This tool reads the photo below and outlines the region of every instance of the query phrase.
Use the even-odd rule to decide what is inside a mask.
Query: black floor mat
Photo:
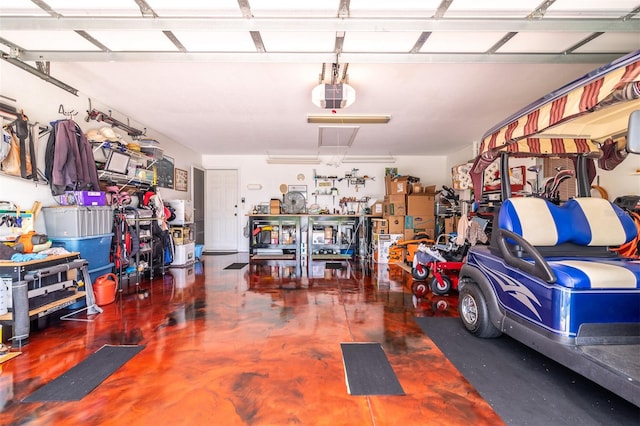
[[[27,396],[22,402],[67,401],[78,401],[88,394],[113,373],[144,348],[144,346],[115,346],[105,345],[86,359],[57,378]]]
[[[249,263],[233,263],[223,268],[226,270],[236,270],[244,268]]]
[[[347,386],[349,394],[354,395],[405,395],[404,391],[397,378],[380,344],[376,343],[342,343],[341,346]]]
[[[632,425],[639,425],[640,409],[615,395],[591,381],[505,335],[496,339],[480,339],[467,332],[459,318],[443,318],[421,317],[415,319],[421,328],[508,425]]]

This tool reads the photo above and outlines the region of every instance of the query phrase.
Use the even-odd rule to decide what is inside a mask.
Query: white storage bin
[[[195,243],[190,243],[186,244],[180,245],[175,246],[174,255],[173,261],[170,266],[183,266],[193,264],[195,261]]]
[[[174,278],[175,285],[177,289],[183,289],[195,283],[195,268],[192,264],[191,266],[176,268],[170,268],[170,273]]]
[[[193,204],[191,200],[170,200],[165,202],[168,205],[172,207],[175,211],[175,220],[168,222],[173,225],[181,225],[191,223],[193,223],[193,215],[194,213],[193,208]]]

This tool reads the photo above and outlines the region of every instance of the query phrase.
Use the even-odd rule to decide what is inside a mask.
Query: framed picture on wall
[[[177,168],[175,168],[175,179],[174,177],[175,185],[175,190],[180,191],[187,191],[188,189],[188,171]]]

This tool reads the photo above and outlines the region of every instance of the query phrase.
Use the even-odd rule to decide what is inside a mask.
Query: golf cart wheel
[[[420,265],[417,267],[412,269],[412,275],[415,280],[421,281],[425,281],[427,278],[429,274],[429,267],[425,265]]]
[[[414,281],[412,285],[412,292],[416,297],[421,298],[425,297],[428,291],[428,287],[424,281]]]
[[[472,334],[481,338],[492,338],[500,336],[502,333],[490,320],[488,307],[484,297],[479,287],[475,284],[467,284],[460,290],[458,308],[460,317],[466,329]]]
[[[430,282],[430,287],[434,294],[439,295],[443,295],[449,293],[452,287],[452,283],[450,278],[445,275],[441,275],[441,280],[434,276]]]

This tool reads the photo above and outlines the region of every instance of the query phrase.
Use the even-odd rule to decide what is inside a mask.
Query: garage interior
[[[361,232],[366,214],[389,193],[387,173],[416,180],[415,187],[438,200],[443,187],[455,187],[451,170],[474,161],[484,135],[517,111],[557,89],[640,48],[640,4],[635,0],[588,1],[570,0],[475,1],[471,0],[402,0],[391,2],[355,0],[308,1],[220,0],[215,2],[150,0],[82,1],[3,0],[0,10],[0,90],[4,126],[22,112],[46,131],[58,120],[72,119],[85,134],[113,129],[118,143],[135,145],[151,139],[171,168],[171,186],[114,182],[140,202],[151,185],[168,207],[184,200],[195,207],[192,244],[202,251],[183,263],[142,272],[137,280],[120,280],[113,302],[101,305],[99,313],[65,308],[30,319],[28,338],[11,348],[12,324],[5,322],[4,343],[16,354],[0,364],[0,424],[123,424],[450,424],[638,424],[640,408],[505,336],[488,344],[467,334],[458,321],[457,292],[415,298],[410,264],[378,262],[367,236],[363,252],[353,243],[352,232]],[[76,399],[34,398],[37,391],[107,347],[139,348],[100,382]],[[35,222],[35,229],[53,235],[43,216],[61,203],[48,184],[0,173],[3,200],[27,208],[41,202],[45,211]],[[615,171],[598,170],[597,187],[610,198],[640,194],[640,156],[629,156]],[[287,250],[272,253],[271,223],[261,222],[275,200],[285,219],[304,215],[293,227],[298,239],[309,243],[308,259],[300,246],[290,261]],[[348,243],[333,253],[313,252],[313,223],[322,224],[325,214],[355,220]],[[392,391],[359,391],[346,378],[348,369],[362,367],[364,376],[381,374],[388,359]],[[382,363],[359,357],[350,367],[345,348],[369,345],[382,349]],[[515,167],[543,166],[545,178],[567,162],[516,162]],[[452,222],[435,218],[429,236],[456,230]],[[304,193],[304,210],[292,212],[287,191]],[[38,165],[44,172],[46,134],[36,141]],[[472,190],[454,188],[456,196],[471,208]],[[97,269],[121,276],[110,252],[108,261]],[[178,188],[178,171],[184,172],[184,188]]]

